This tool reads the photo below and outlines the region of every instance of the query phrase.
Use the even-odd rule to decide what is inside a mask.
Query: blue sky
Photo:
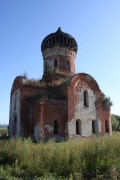
[[[0,80],[1,84],[0,87],[1,91],[0,96],[0,124],[8,124],[9,120],[9,114],[10,94],[13,81],[16,76],[24,74],[26,72],[29,78],[41,79],[43,72],[43,61],[40,46],[44,37],[51,33],[56,31],[58,27],[61,27],[63,31],[72,35],[76,40],[78,44],[78,53],[76,59],[76,73],[81,72],[87,73],[93,76],[99,84],[100,88],[105,94],[105,95],[110,97],[113,102],[112,113],[120,115],[120,83],[119,79],[120,75],[120,0],[59,0],[61,1],[53,0],[0,0]]]

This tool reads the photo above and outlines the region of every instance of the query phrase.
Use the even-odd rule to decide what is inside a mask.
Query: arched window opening
[[[71,62],[67,61],[66,66],[67,71],[70,72],[70,63]]]
[[[88,91],[86,89],[84,92],[84,106],[89,107],[89,102],[88,95]]]
[[[55,42],[55,37],[52,37],[52,43],[54,46]]]
[[[105,122],[105,129],[106,133],[109,133],[109,121],[107,119]]]
[[[95,134],[96,132],[96,123],[94,119],[92,122],[92,133]]]
[[[70,39],[68,37],[67,46],[68,48],[70,45]]]
[[[76,134],[79,135],[81,134],[81,122],[82,121],[78,120],[76,122]]]
[[[48,38],[46,41],[47,46],[49,43],[48,42]]]
[[[54,69],[58,68],[58,61],[56,60],[54,60]]]
[[[52,39],[48,39],[48,45],[51,46],[52,44]]]
[[[65,47],[67,43],[67,38],[65,36],[64,38],[64,43]]]
[[[71,37],[71,43],[70,47],[72,48],[73,44],[73,39]]]
[[[63,45],[63,36],[60,36],[60,45]]]
[[[59,43],[59,36],[56,36],[56,42]]]
[[[58,120],[54,120],[54,134],[57,135],[58,133]]]

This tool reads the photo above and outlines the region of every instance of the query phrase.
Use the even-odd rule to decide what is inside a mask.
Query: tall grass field
[[[98,180],[115,180],[120,179],[120,133],[115,133],[111,136],[107,136],[102,138],[89,139],[85,139],[78,141],[65,142],[59,143],[51,142],[51,141],[45,144],[43,143],[34,144],[30,139],[20,139],[0,140],[0,179],[5,180],[60,180],[64,179],[69,180],[93,180],[91,179]]]

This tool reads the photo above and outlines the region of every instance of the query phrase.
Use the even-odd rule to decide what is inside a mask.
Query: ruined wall
[[[112,134],[111,123],[111,117],[110,110],[106,109],[103,109],[102,104],[102,95],[100,90],[94,79],[90,76],[86,74],[79,74],[71,77],[66,81],[63,85],[54,87],[54,91],[59,98],[64,96],[64,99],[62,100],[43,98],[34,99],[33,97],[42,92],[45,92],[46,88],[44,87],[39,87],[30,85],[26,85],[24,80],[22,85],[16,91],[15,85],[18,80],[16,82],[13,89],[11,94],[10,113],[10,135],[19,137],[20,136],[30,136],[34,138],[37,142],[40,139],[44,140],[48,140],[56,136],[54,133],[54,120],[58,120],[58,125],[59,127],[57,136],[61,138],[69,139],[74,138],[78,138],[92,136],[108,134],[106,131],[106,127],[105,122],[107,119],[109,122],[109,133]],[[89,105],[88,107],[84,105],[84,91],[87,90],[88,94]],[[81,133],[79,134],[76,133],[76,121],[80,119],[81,125]],[[93,134],[92,123],[93,119],[95,122],[95,131]],[[14,123],[16,116],[17,118],[17,124]],[[15,126],[16,129],[14,133]],[[16,85],[19,87],[19,84]]]
[[[53,71],[55,70],[54,63],[55,60],[57,60],[58,66],[56,69],[57,70],[61,72],[66,72],[68,71],[67,66],[67,61],[71,62],[70,63],[70,73],[73,74],[75,73],[75,61],[76,53],[68,48],[62,47],[56,47],[52,48],[48,48],[43,52],[44,66],[44,73],[49,71]]]
[[[15,90],[11,96],[10,107],[9,123],[9,127],[10,135],[12,138],[13,136],[20,137],[20,117],[21,119],[20,110],[20,106],[21,108],[20,103],[21,96],[20,89],[16,89],[18,90]]]
[[[68,127],[69,137],[76,137],[76,120],[78,120],[79,119],[81,123],[81,136],[85,136],[85,137],[89,136],[102,135],[106,134],[110,134],[112,133],[111,116],[110,109],[103,109],[102,104],[102,94],[99,88],[97,83],[95,81],[90,75],[83,73],[73,76],[73,79],[68,87]],[[84,104],[84,91],[87,90],[88,94],[89,105],[87,108]],[[107,124],[106,126],[106,121],[108,121]]]
[[[26,80],[27,79],[21,76],[17,76],[14,81],[12,87],[11,92],[11,96],[13,92],[14,94],[14,90],[15,91],[21,87],[24,83]]]
[[[78,78],[76,74],[76,80],[71,83],[69,87],[68,85],[68,129],[69,137],[71,138],[76,137],[76,120],[80,120],[81,124],[81,132],[80,136],[86,137],[91,136],[95,136],[95,134],[99,134],[99,131],[101,131],[101,123],[98,119],[98,112],[96,107],[97,95],[100,90],[98,89],[93,81],[93,78],[87,75],[79,75]],[[87,90],[88,94],[88,102],[89,106],[88,107],[84,105],[84,91]],[[92,121],[95,121],[95,133],[92,132]],[[91,86],[92,83],[95,86]],[[91,84],[90,82],[91,80]]]
[[[72,119],[69,119],[68,124],[68,129],[69,137],[75,137],[76,135],[76,120],[80,119],[79,120],[81,121],[81,135],[84,136],[91,136],[92,134],[92,122],[93,120],[97,120],[97,113],[95,105],[96,97],[94,93],[90,88],[86,87],[87,88],[82,88],[78,90],[76,90],[74,89],[75,92],[73,92],[74,96],[74,100],[71,103],[74,105],[70,107],[73,108],[73,115]],[[86,90],[88,91],[89,105],[89,107],[85,107],[84,104],[84,99],[83,95],[85,89]],[[96,126],[96,130],[97,132],[97,128]]]
[[[37,104],[36,105],[34,112],[35,124],[34,126],[40,128],[40,138],[46,140],[50,140],[48,139],[53,138],[54,134],[54,120],[58,120],[58,136],[62,137],[66,137],[66,125],[67,117],[66,102],[64,101],[58,101],[53,99],[49,100],[46,99],[42,100]],[[35,137],[36,136],[37,132],[34,132]],[[36,130],[38,131],[38,129]]]
[[[41,87],[37,87],[28,85],[24,85],[21,89],[21,107],[20,111],[21,115],[21,125],[23,130],[22,134],[24,135],[22,136],[32,136],[34,131],[34,119],[33,115],[34,103],[32,99],[30,98],[34,96],[35,96],[45,90]]]
[[[101,127],[100,136],[111,134],[112,134],[112,130],[111,115],[111,110],[109,109],[104,109],[101,107],[100,109],[99,107],[98,113],[98,117],[101,122]],[[108,121],[108,127],[109,125],[108,129],[109,129],[107,133],[106,131],[106,127],[105,122]]]
[[[102,104],[102,96],[101,92],[97,83],[93,77],[87,74],[83,73],[75,74],[75,60],[78,48],[77,43],[74,38],[70,35],[61,31],[60,27],[56,32],[49,35],[44,39],[41,45],[41,49],[43,57],[44,67],[44,72],[43,77],[41,81],[36,81],[29,80],[25,77],[19,76],[15,78],[12,88],[11,92],[10,113],[10,135],[19,137],[20,136],[29,136],[33,137],[36,142],[40,139],[44,140],[48,140],[53,137],[58,136],[65,139],[76,138],[100,135],[108,134],[108,129],[109,131],[110,135],[112,131],[111,126],[111,117],[109,109],[103,109]],[[109,122],[107,129],[106,127],[106,120]],[[41,96],[34,97],[39,94]]]

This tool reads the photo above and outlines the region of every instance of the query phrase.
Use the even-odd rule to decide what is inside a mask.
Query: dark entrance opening
[[[58,120],[54,120],[54,134],[57,135],[58,133]]]

